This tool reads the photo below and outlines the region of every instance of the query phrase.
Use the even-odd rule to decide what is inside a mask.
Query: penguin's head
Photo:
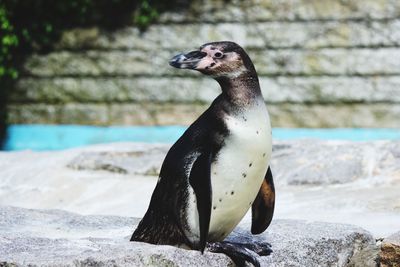
[[[246,73],[255,73],[254,66],[244,49],[234,42],[226,41],[222,41],[220,42],[213,42],[204,44],[197,50],[186,53],[182,53],[175,56],[170,60],[169,64],[176,68],[197,70],[204,74],[217,78],[225,77],[228,78],[234,78],[242,75]]]

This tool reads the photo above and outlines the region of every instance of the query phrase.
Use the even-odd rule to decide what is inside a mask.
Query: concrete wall
[[[400,127],[400,0],[361,0],[357,1],[327,0],[283,0],[279,1],[259,0],[225,2],[207,0],[195,1],[187,11],[177,13],[171,12],[162,14],[159,22],[143,33],[131,26],[112,32],[105,32],[97,28],[77,29],[65,32],[53,52],[45,55],[33,55],[25,62],[23,75],[12,94],[9,109],[10,123],[74,123],[107,125],[112,124],[188,124],[206,108],[219,92],[217,83],[194,72],[176,70],[168,66],[168,59],[178,51],[187,51],[209,41],[232,40],[244,46],[253,60],[258,71],[264,95],[275,127]]]

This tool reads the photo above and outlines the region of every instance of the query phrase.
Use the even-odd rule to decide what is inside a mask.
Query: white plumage
[[[269,116],[264,102],[261,100],[256,102],[250,107],[235,116],[227,116],[225,122],[230,133],[225,140],[216,160],[211,167],[212,203],[210,226],[208,238],[209,241],[221,241],[232,231],[244,216],[252,204],[259,190],[268,168],[272,150],[272,140]],[[188,224],[190,229],[191,237],[194,238],[199,236],[199,231],[198,214],[193,190],[190,187],[190,194],[187,208]]]

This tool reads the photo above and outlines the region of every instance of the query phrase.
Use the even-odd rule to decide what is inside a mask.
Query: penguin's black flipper
[[[202,153],[194,162],[190,173],[189,181],[195,193],[197,201],[197,208],[199,216],[200,240],[198,249],[203,253],[206,245],[209,228],[210,221],[212,200],[211,177],[211,153],[207,151]]]
[[[274,211],[275,201],[275,192],[272,173],[269,166],[263,182],[257,195],[257,196],[252,205],[252,223],[251,230],[252,234],[259,234],[265,231],[269,225],[272,219]]]

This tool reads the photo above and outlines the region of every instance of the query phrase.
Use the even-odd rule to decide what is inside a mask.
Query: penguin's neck
[[[236,77],[221,77],[215,78],[220,85],[222,90],[222,97],[235,106],[239,106],[244,107],[250,105],[256,101],[262,96],[260,87],[257,75],[247,72],[246,72]]]

